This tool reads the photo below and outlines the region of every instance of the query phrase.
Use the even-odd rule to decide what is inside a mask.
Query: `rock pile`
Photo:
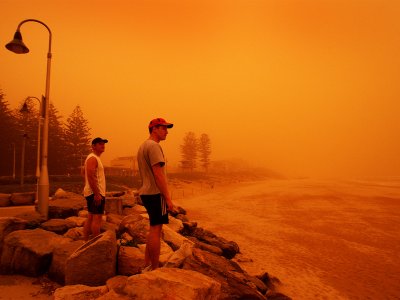
[[[0,218],[0,272],[8,274],[21,274],[31,276],[36,276],[46,273],[53,280],[65,286],[56,290],[53,299],[225,299],[290,299],[284,295],[274,293],[274,280],[267,273],[254,277],[246,273],[233,259],[240,251],[238,245],[198,226],[189,220],[184,209],[180,207],[170,217],[168,225],[163,226],[160,261],[162,268],[141,274],[141,269],[144,264],[144,257],[146,238],[149,227],[148,217],[137,196],[123,193],[111,193],[107,195],[109,211],[103,218],[102,233],[85,243],[83,239],[83,226],[87,216],[84,198],[79,195],[58,190],[49,207],[49,220],[45,221],[37,214],[33,213],[11,218]]]

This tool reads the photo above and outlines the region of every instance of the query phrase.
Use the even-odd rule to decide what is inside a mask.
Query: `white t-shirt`
[[[163,168],[165,164],[165,158],[161,146],[156,142],[154,140],[148,139],[141,145],[138,151],[137,156],[138,165],[139,171],[142,181],[142,186],[139,191],[139,195],[151,195],[158,194],[161,192],[157,186],[152,169],[152,165],[153,166],[160,163]]]
[[[105,197],[106,193],[106,185],[104,169],[103,165],[100,159],[100,157],[93,153],[92,153],[87,156],[87,157],[85,161],[85,184],[83,193],[85,198],[86,197],[91,195],[95,193],[91,189],[89,182],[88,183],[87,169],[86,165],[88,160],[92,157],[95,157],[97,161],[97,165],[96,174],[98,188],[101,195]]]

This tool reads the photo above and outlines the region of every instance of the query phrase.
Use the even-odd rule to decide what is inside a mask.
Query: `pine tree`
[[[68,167],[68,172],[75,174],[79,172],[82,160],[84,156],[90,152],[90,129],[88,125],[88,120],[84,119],[83,113],[80,106],[76,106],[72,113],[67,120],[65,132],[65,136],[67,149]]]
[[[17,126],[15,117],[13,113],[9,108],[9,104],[5,99],[5,95],[0,88],[0,90],[0,149],[0,175],[8,176],[12,176],[13,172],[13,166],[14,146],[17,150]]]
[[[65,174],[68,172],[68,163],[64,156],[68,153],[66,143],[64,125],[61,117],[58,111],[54,105],[51,102],[49,105],[49,139],[48,158],[48,162],[49,174],[56,175]]]
[[[202,134],[199,139],[198,146],[198,150],[200,154],[200,159],[201,165],[207,173],[210,163],[211,147],[211,142],[209,137],[208,134]]]
[[[190,169],[192,172],[196,167],[197,153],[198,145],[196,136],[194,132],[187,132],[183,140],[183,144],[180,146],[181,150],[182,159],[181,161],[181,165],[183,169]]]

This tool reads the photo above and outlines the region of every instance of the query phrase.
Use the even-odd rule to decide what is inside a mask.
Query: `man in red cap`
[[[148,127],[150,136],[140,147],[137,154],[138,165],[140,174],[142,181],[142,185],[139,191],[141,199],[148,213],[150,222],[150,229],[147,240],[145,255],[145,266],[144,270],[153,270],[159,267],[160,243],[162,228],[162,224],[168,224],[168,211],[173,211],[173,205],[168,188],[165,170],[165,158],[159,142],[165,140],[168,133],[168,128],[172,128],[173,124],[167,122],[161,118],[156,118],[151,121]]]

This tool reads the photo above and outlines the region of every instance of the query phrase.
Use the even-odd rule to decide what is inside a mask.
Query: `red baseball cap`
[[[151,128],[155,126],[160,126],[158,125],[165,126],[168,128],[172,128],[174,124],[166,122],[166,120],[162,118],[157,118],[152,120],[151,120],[148,127]]]

